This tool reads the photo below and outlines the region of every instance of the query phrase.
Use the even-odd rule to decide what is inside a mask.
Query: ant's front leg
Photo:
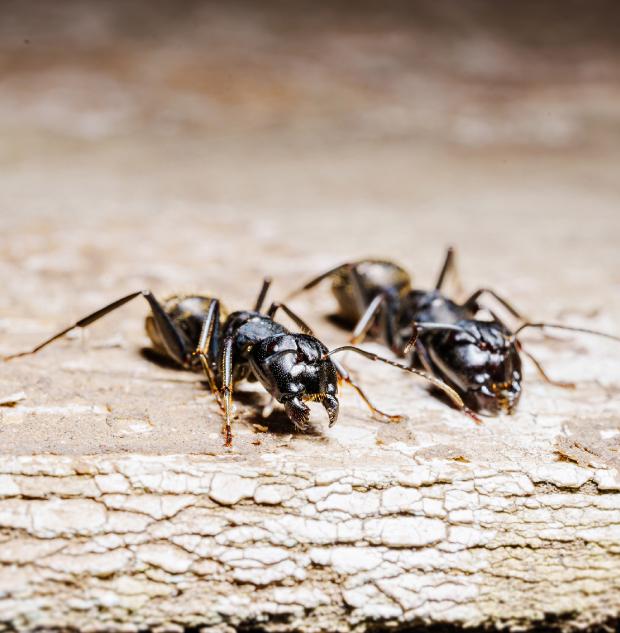
[[[517,339],[515,342],[518,350],[527,356],[534,366],[543,380],[549,384],[560,388],[569,389],[575,389],[576,387],[575,383],[555,380],[548,376],[542,365],[531,353],[524,349],[523,344]]]
[[[217,346],[213,345],[215,332],[215,342],[219,336],[220,327],[219,306],[219,301],[212,298],[201,331],[197,347],[193,354],[198,357],[200,361],[208,381],[211,393],[214,394],[221,410],[224,411],[224,404],[221,398],[217,383],[216,376],[212,364],[212,352],[215,348],[215,353],[217,358]]]
[[[523,322],[525,322],[529,320],[507,300],[493,290],[488,288],[480,288],[473,293],[462,305],[463,309],[471,311],[474,315],[479,309],[478,298],[484,294],[490,295],[492,297],[500,304],[515,318]]]
[[[523,352],[533,363],[541,376],[546,382],[559,387],[571,389],[575,387],[575,383],[557,381],[553,380],[547,375],[539,361],[523,348],[523,344],[517,337],[518,334],[528,328],[543,329],[547,328],[593,335],[617,342],[620,342],[620,337],[588,328],[576,327],[559,324],[540,322],[536,323],[532,322],[525,322],[512,334],[512,338],[519,351]]]
[[[392,422],[400,422],[404,420],[406,416],[389,414],[382,411],[373,405],[360,386],[355,383],[346,369],[340,362],[332,358],[332,360],[340,378],[346,383],[353,388],[368,407],[373,414],[386,419]]]
[[[220,364],[222,376],[222,394],[224,403],[225,425],[223,429],[226,447],[232,447],[232,415],[233,401],[232,397],[233,391],[233,349],[234,341],[233,337],[227,337],[224,341],[220,357]]]

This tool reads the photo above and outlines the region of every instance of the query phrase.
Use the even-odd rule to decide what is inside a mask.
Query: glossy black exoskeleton
[[[490,415],[513,412],[518,404],[522,389],[522,370],[518,344],[506,326],[498,320],[486,321],[463,317],[468,316],[463,309],[455,309],[451,318],[439,322],[432,320],[433,315],[419,315],[417,321],[403,325],[401,331],[404,335],[410,329],[414,347],[410,362],[418,363],[453,386],[462,396],[467,405],[478,413]],[[405,354],[412,345],[406,344],[404,350]],[[412,333],[415,327],[417,336]],[[449,324],[455,328],[444,327]]]
[[[288,417],[299,430],[307,428],[310,412],[307,401],[319,401],[327,412],[330,426],[336,422],[339,410],[338,387],[340,381],[346,382],[358,393],[373,413],[397,421],[401,416],[385,414],[372,405],[362,390],[352,379],[343,365],[331,357],[348,349],[373,360],[384,362],[423,377],[441,389],[461,408],[466,408],[457,393],[441,381],[415,368],[408,368],[376,355],[350,346],[329,351],[311,332],[307,325],[284,304],[273,303],[265,313],[261,309],[271,281],[265,280],[254,309],[234,312],[227,316],[218,299],[199,295],[173,296],[160,303],[150,291],[139,291],[123,297],[87,316],[47,339],[31,350],[9,356],[5,360],[35,353],[74,329],[85,327],[137,297],[145,297],[152,311],[147,317],[145,325],[155,351],[187,370],[203,371],[223,411],[225,420],[224,433],[226,446],[232,443],[232,397],[234,384],[244,380],[259,381],[271,397],[283,405]],[[281,308],[303,332],[294,334],[273,318]]]
[[[221,354],[223,371],[224,397],[232,390],[231,385],[244,380],[259,381],[272,397],[283,405],[289,418],[298,429],[305,429],[311,412],[304,402],[308,400],[321,402],[327,413],[330,426],[336,422],[339,409],[338,396],[338,371],[333,361],[327,357],[328,349],[316,338],[308,334],[294,334],[267,315],[256,311],[239,311],[231,314],[223,324],[219,337],[224,347]],[[230,364],[231,381],[226,375]],[[216,364],[213,369],[217,375],[218,369]]]
[[[328,278],[332,279],[332,290],[339,304],[340,316],[353,328],[352,343],[359,343],[368,335],[383,342],[398,356],[410,355],[410,366],[420,366],[455,389],[468,407],[479,413],[490,415],[513,412],[518,404],[522,389],[521,352],[529,357],[545,380],[558,386],[570,387],[574,385],[552,381],[545,373],[539,362],[526,351],[517,336],[523,329],[548,327],[601,335],[615,340],[619,338],[589,330],[561,325],[528,322],[507,300],[488,288],[477,289],[464,303],[457,303],[445,295],[441,289],[449,272],[454,272],[454,251],[449,249],[434,290],[427,291],[413,289],[410,277],[403,268],[386,260],[366,260],[340,265],[313,279],[289,296],[294,296]],[[491,296],[513,316],[522,322],[514,333],[491,311],[491,319],[481,320],[480,297],[485,294]]]

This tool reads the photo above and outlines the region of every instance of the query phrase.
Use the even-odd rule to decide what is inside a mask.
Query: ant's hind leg
[[[273,302],[267,312],[267,316],[272,319],[274,318],[276,313],[280,309],[295,323],[302,333],[312,336],[314,336],[312,329],[308,326],[306,322],[287,306],[286,304],[278,302]]]
[[[354,265],[350,263],[344,263],[333,268],[310,280],[300,288],[293,291],[286,296],[287,301],[295,297],[304,292],[313,288],[325,280],[352,267]]]
[[[59,339],[74,329],[86,327],[137,297],[142,296],[147,300],[150,306],[155,324],[160,335],[162,344],[168,356],[180,365],[184,365],[188,356],[188,350],[182,336],[160,303],[150,291],[138,291],[123,297],[84,317],[68,327],[50,337],[30,350],[4,357],[4,361],[24,356],[34,354],[53,342]]]
[[[332,359],[340,378],[355,390],[356,392],[368,407],[373,414],[386,419],[392,422],[400,422],[406,417],[401,415],[393,415],[383,412],[373,405],[359,385],[354,382],[349,373],[342,364],[334,359]]]

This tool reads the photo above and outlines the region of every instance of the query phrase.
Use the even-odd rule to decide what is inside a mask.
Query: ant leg
[[[455,249],[452,247],[448,247],[442,267],[435,286],[435,290],[441,290],[448,274],[451,273],[455,281],[455,284],[457,288],[457,294],[460,294],[463,290],[462,284],[458,272],[455,261]]]
[[[357,344],[363,342],[373,324],[374,324],[385,301],[386,295],[382,293],[376,296],[371,302],[358,322],[353,331],[350,341],[353,344]]]
[[[353,262],[346,262],[329,270],[314,278],[298,289],[287,295],[286,300],[290,300],[305,291],[313,288],[324,280],[339,274],[346,274],[351,285],[353,293],[353,299],[358,314],[364,315],[368,307],[368,304],[362,281],[356,267],[358,265]],[[389,343],[392,348],[392,337],[388,332]],[[388,325],[385,325],[386,329],[388,329]]]
[[[434,373],[428,352],[423,344],[420,340],[415,340],[415,350],[411,357],[411,368],[417,356],[418,360],[419,359],[422,366],[427,373],[432,375]]]
[[[402,355],[402,346],[397,329],[395,319],[396,316],[394,310],[389,310],[386,304],[387,296],[383,293],[375,296],[369,304],[362,280],[355,266],[351,265],[349,272],[355,301],[358,313],[362,315],[355,328],[353,335],[354,336],[359,327],[366,327],[362,341],[372,324],[372,320],[365,326],[361,325],[365,318],[373,319],[370,313],[370,307],[374,305],[376,301],[383,305],[383,310],[379,311],[379,306],[376,306],[377,313],[381,318],[381,327],[386,345],[397,355]],[[381,301],[376,297],[382,297]],[[355,339],[351,342],[358,342]]]
[[[385,418],[391,422],[400,422],[406,417],[401,415],[393,415],[383,412],[373,405],[361,388],[361,387],[354,382],[349,373],[342,364],[334,360],[332,360],[341,379],[354,389],[370,410],[374,414],[383,418]]]
[[[420,376],[444,392],[457,407],[477,423],[481,423],[480,418],[474,413],[466,407],[463,401],[457,392],[443,381],[431,375],[416,369],[402,365],[396,362],[359,348],[350,345],[346,345],[334,349],[325,354],[323,358],[327,358],[335,354],[347,351],[351,351],[361,355],[373,361],[379,361],[395,367],[401,370]]]
[[[478,307],[478,299],[481,295],[486,294],[490,295],[499,303],[514,317],[522,321],[527,321],[528,319],[503,297],[497,294],[494,290],[486,288],[480,288],[473,293],[462,305],[464,309],[469,310],[475,313]]]
[[[262,410],[261,415],[263,418],[267,418],[271,415],[273,411],[275,406],[276,400],[273,396],[270,396],[270,398],[267,404],[265,404]]]
[[[347,267],[353,291],[354,299],[359,314],[363,315],[368,305],[368,298],[364,288],[364,284],[355,264],[349,264]]]
[[[271,277],[265,277],[260,291],[256,301],[254,311],[256,312],[260,312],[263,305],[268,291],[272,283]]]
[[[310,280],[306,284],[290,293],[286,296],[286,300],[289,300],[308,290],[312,289],[326,279],[351,267],[355,265],[351,263],[344,263],[333,268]]]
[[[520,342],[517,342],[517,346],[519,350],[528,357],[535,367],[543,380],[549,384],[558,387],[568,389],[575,389],[576,386],[575,383],[567,382],[557,381],[549,377],[545,371],[541,364],[532,354],[525,350]]]
[[[312,289],[326,279],[338,274],[347,274],[353,290],[354,300],[358,313],[362,314],[365,312],[367,305],[363,284],[356,269],[356,263],[352,262],[346,262],[331,269],[312,279],[300,288],[290,293],[286,297],[287,301],[297,296],[303,292]]]
[[[232,379],[233,361],[233,343],[234,341],[232,337],[227,337],[224,341],[220,359],[222,376],[222,390],[224,403],[225,419],[224,434],[226,447],[232,447],[232,431],[231,422],[233,399],[232,401],[233,383]]]
[[[539,323],[532,323],[528,322],[520,326],[512,335],[512,339],[520,350],[531,360],[545,381],[557,386],[567,388],[574,388],[575,384],[555,381],[549,378],[540,364],[530,353],[523,349],[522,343],[517,338],[517,334],[527,328],[535,328],[542,329],[547,328],[556,329],[580,333],[584,333],[602,337],[613,341],[620,342],[620,337],[605,333],[585,328],[566,326],[561,324]]]
[[[277,302],[273,302],[267,312],[267,316],[273,319],[277,311],[280,309],[287,314],[290,318],[304,334],[314,336],[312,329],[294,312],[284,303]]]
[[[24,356],[34,354],[76,328],[84,328],[137,297],[142,296],[147,300],[151,308],[154,321],[162,339],[162,343],[169,357],[182,366],[186,365],[189,352],[183,337],[155,296],[148,289],[132,293],[113,302],[77,321],[72,325],[55,334],[32,349],[24,352],[14,354],[4,357],[5,361]]]
[[[199,358],[208,380],[211,392],[215,396],[220,408],[224,408],[218,389],[214,370],[211,362],[213,347],[213,335],[215,330],[219,330],[219,301],[216,299],[212,299],[209,305],[206,318],[204,319],[198,344],[193,354]],[[217,357],[217,348],[214,355]]]

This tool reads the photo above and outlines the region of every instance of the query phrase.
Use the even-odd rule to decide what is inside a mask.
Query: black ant
[[[243,380],[259,381],[270,395],[284,406],[287,415],[296,428],[303,431],[307,428],[310,411],[305,401],[319,401],[327,411],[330,427],[336,422],[339,410],[338,383],[343,380],[355,390],[373,413],[393,421],[399,421],[403,417],[384,413],[375,407],[341,364],[331,357],[345,351],[352,351],[374,361],[380,361],[420,376],[439,388],[459,407],[475,419],[475,415],[467,410],[458,394],[440,380],[417,369],[407,367],[353,346],[340,347],[330,351],[312,333],[309,327],[283,303],[272,303],[266,313],[261,311],[271,282],[265,279],[253,310],[237,311],[227,315],[219,300],[202,295],[174,295],[160,303],[149,290],[135,292],[121,298],[85,317],[47,339],[29,351],[6,356],[4,360],[34,354],[76,328],[84,328],[137,297],[145,297],[152,311],[146,318],[146,330],[156,352],[184,369],[205,372],[211,392],[215,395],[224,415],[225,446],[233,444],[231,426],[233,385]],[[303,333],[293,333],[273,319],[279,309],[286,313]]]
[[[587,329],[554,324],[529,322],[505,299],[489,288],[478,289],[461,304],[450,299],[441,290],[449,272],[456,274],[454,249],[449,248],[434,290],[426,291],[413,289],[410,276],[403,268],[389,261],[368,259],[340,265],[311,280],[298,290],[289,295],[289,299],[329,278],[332,282],[332,290],[339,304],[341,318],[353,331],[351,342],[357,345],[368,335],[383,341],[397,356],[404,357],[411,351],[411,366],[418,366],[452,386],[461,396],[466,405],[476,412],[489,415],[512,414],[517,405],[522,391],[521,352],[530,359],[544,380],[557,386],[573,388],[574,384],[557,382],[548,377],[542,366],[523,346],[517,335],[528,328],[552,328],[598,335],[617,341],[618,337]],[[513,316],[521,321],[521,325],[513,332],[490,309],[491,321],[477,318],[482,308],[479,299],[484,294],[491,296]]]

